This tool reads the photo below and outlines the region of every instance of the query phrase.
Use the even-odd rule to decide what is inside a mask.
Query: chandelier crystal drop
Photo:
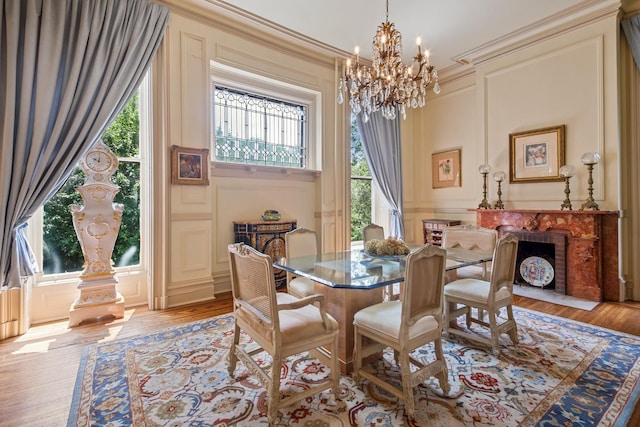
[[[433,82],[433,90],[437,95],[441,92],[436,68],[430,64],[428,50],[422,51],[420,38],[417,39],[417,53],[414,57],[412,66],[402,62],[402,37],[400,32],[395,29],[395,25],[388,20],[388,0],[386,0],[386,20],[378,27],[372,43],[372,67],[360,64],[359,47],[355,47],[355,64],[348,58],[344,70],[344,74],[340,79],[338,88],[337,103],[342,104],[347,93],[353,114],[362,114],[363,121],[367,122],[371,113],[381,110],[384,118],[394,120],[399,112],[406,120],[406,108],[422,108],[426,102],[426,92]]]

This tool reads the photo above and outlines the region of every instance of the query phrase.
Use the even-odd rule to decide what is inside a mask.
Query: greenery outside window
[[[372,222],[372,180],[369,168],[364,155],[361,138],[354,116],[352,116],[351,125],[351,241],[362,241],[362,229]]]

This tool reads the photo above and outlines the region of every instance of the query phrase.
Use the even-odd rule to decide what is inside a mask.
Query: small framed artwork
[[[565,164],[565,125],[546,128],[510,134],[510,183],[517,183],[557,181],[563,181],[559,171],[560,167]]]
[[[461,186],[461,169],[460,165],[461,159],[461,150],[459,149],[432,154],[432,188],[457,187]]]
[[[172,172],[171,184],[196,185],[209,185],[208,170],[208,149],[199,149],[182,147],[173,145],[172,148],[172,158],[171,162]]]

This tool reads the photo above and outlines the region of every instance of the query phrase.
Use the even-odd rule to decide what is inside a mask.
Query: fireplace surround
[[[519,210],[475,209],[477,226],[498,230],[500,235],[511,231],[524,240],[531,239],[555,244],[556,249],[556,276],[561,275],[562,262],[558,262],[558,248],[563,245],[561,241],[566,241],[564,282],[564,291],[558,288],[558,279],[556,279],[556,291],[572,296],[593,301],[619,301],[620,296],[618,272],[618,219],[619,215],[617,211],[575,211],[553,210]]]

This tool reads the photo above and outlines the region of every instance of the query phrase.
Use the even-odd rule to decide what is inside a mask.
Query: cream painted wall
[[[619,110],[617,104],[617,18],[613,16],[475,67],[473,75],[444,84],[442,93],[430,101],[423,113],[421,128],[423,149],[422,158],[428,160],[431,153],[462,148],[462,188],[432,189],[430,185],[422,185],[418,199],[425,212],[434,211],[442,213],[440,206],[446,205],[452,214],[475,208],[482,199],[482,179],[476,168],[485,161],[492,166],[492,172],[502,170],[509,174],[509,149],[511,133],[566,124],[566,163],[575,165],[578,173],[571,181],[571,196],[576,206],[587,198],[587,170],[579,161],[583,152],[598,151],[603,157],[594,172],[594,196],[603,210],[618,210],[618,184]],[[505,182],[502,189],[506,208],[534,208],[559,209],[564,197],[562,182],[538,183],[513,183]],[[495,203],[497,187],[496,182],[489,178],[488,200]],[[431,169],[428,161],[420,176],[424,183],[431,183]],[[476,215],[468,212],[467,219],[473,222]]]
[[[315,182],[308,182],[292,179],[274,184],[272,180],[258,180],[254,178],[221,178],[216,180],[214,199],[217,206],[215,223],[220,227],[216,232],[217,237],[215,252],[219,258],[214,261],[221,267],[218,273],[226,273],[228,269],[227,244],[234,241],[233,228],[228,225],[236,221],[254,221],[259,219],[260,213],[267,209],[277,207],[281,214],[283,219],[296,219],[297,226],[317,230],[320,224],[315,218],[314,209],[309,208],[315,206]]]
[[[348,174],[348,126],[346,110],[335,103],[336,83],[341,55],[275,32],[247,22],[235,23],[207,2],[165,0],[173,10],[165,42],[157,64],[157,117],[161,118],[156,147],[160,157],[155,175],[164,189],[153,200],[161,217],[154,228],[156,307],[166,307],[210,298],[213,293],[229,289],[226,245],[232,241],[232,221],[256,218],[265,209],[279,209],[285,217],[296,217],[300,224],[320,231],[323,250],[340,249],[348,245],[348,195],[344,183]],[[586,199],[586,168],[579,163],[582,152],[599,151],[603,158],[595,173],[595,196],[602,209],[619,210],[619,176],[618,37],[617,11],[607,1],[606,8],[575,21],[566,21],[560,29],[545,28],[542,35],[522,37],[517,43],[478,53],[467,66],[448,74],[441,72],[442,94],[429,97],[426,109],[411,111],[402,123],[406,241],[422,241],[422,219],[434,217],[460,219],[466,223],[475,223],[474,210],[482,199],[482,181],[476,167],[487,161],[494,169],[509,172],[509,133],[566,124],[566,162],[576,165],[579,174],[571,180],[574,205]],[[200,148],[209,148],[209,61],[266,77],[298,85],[320,93],[319,134],[321,172],[293,176],[263,169],[224,171],[212,165],[211,186],[194,188],[168,185],[168,149],[172,144]],[[563,183],[510,184],[505,182],[502,196],[508,208],[533,208],[558,209],[564,198]],[[461,186],[442,189],[431,188],[431,154],[458,148],[462,153]],[[490,178],[488,197],[493,204],[497,187]],[[198,233],[188,230],[186,224],[198,224]]]
[[[278,209],[285,218],[296,219],[300,225],[320,232],[323,249],[329,250],[344,247],[349,238],[343,226],[346,199],[343,184],[345,175],[346,131],[340,131],[346,112],[336,104],[336,58],[310,51],[242,24],[231,22],[222,11],[205,2],[190,0],[186,2],[165,1],[172,9],[163,47],[156,63],[155,107],[162,124],[156,128],[155,154],[162,157],[154,176],[164,189],[154,200],[154,211],[166,215],[164,219],[159,215],[154,228],[155,293],[154,308],[163,308],[210,299],[216,293],[229,290],[227,244],[234,242],[233,221],[258,220],[265,209]],[[263,78],[304,88],[317,94],[319,101],[310,145],[322,148],[311,152],[320,171],[289,172],[267,167],[229,167],[212,162],[209,186],[169,185],[170,158],[168,154],[172,145],[195,148],[210,148],[211,115],[210,110],[211,77],[223,72],[210,67],[213,61],[228,74],[231,68],[254,79]]]
[[[588,198],[587,186],[588,172],[580,160],[583,152],[598,151],[602,158],[594,170],[594,197],[602,210],[620,210],[622,205],[619,189],[622,177],[620,166],[620,123],[618,59],[619,23],[617,13],[607,13],[599,18],[513,49],[509,54],[496,54],[492,59],[479,61],[467,74],[442,84],[442,94],[430,100],[422,113],[422,120],[415,124],[414,132],[422,142],[422,148],[414,148],[414,170],[420,170],[415,164],[423,159],[427,162],[419,175],[423,185],[416,185],[412,208],[413,216],[460,219],[467,223],[476,223],[474,210],[482,199],[482,179],[476,168],[485,162],[492,166],[492,171],[503,170],[509,175],[511,133],[543,128],[564,124],[566,128],[565,163],[574,165],[578,173],[571,180],[571,199],[575,210]],[[506,209],[560,209],[564,196],[564,182],[510,183],[508,178],[501,188]],[[462,188],[431,189],[430,153],[456,149],[462,149]],[[489,178],[488,199],[493,204],[496,199],[497,183]],[[624,232],[625,223],[621,221],[621,248],[628,247],[630,235]],[[627,257],[621,256],[620,277],[627,275]]]
[[[483,107],[480,126],[485,130],[488,162],[495,168],[509,171],[509,133],[564,124],[566,128],[565,145],[565,164],[575,165],[578,173],[571,181],[574,207],[587,199],[587,170],[580,160],[583,153],[592,151],[599,152],[602,158],[594,170],[594,196],[602,210],[617,210],[619,206],[618,189],[619,113],[617,102],[617,18],[612,17],[598,23],[572,32],[561,37],[495,61],[478,68],[478,105]],[[507,208],[540,208],[559,209],[564,198],[562,182],[544,183],[516,183],[503,186],[503,196]],[[490,194],[495,194],[495,183],[491,181]]]

